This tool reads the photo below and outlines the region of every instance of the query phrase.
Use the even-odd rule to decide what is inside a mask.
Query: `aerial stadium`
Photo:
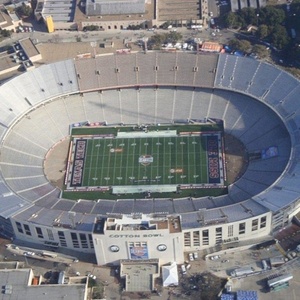
[[[300,88],[299,81],[284,71],[266,63],[252,59],[223,54],[218,55],[180,52],[164,53],[150,51],[146,53],[116,54],[64,61],[42,66],[4,83],[0,88],[0,130],[1,142],[0,221],[2,234],[15,239],[41,247],[50,247],[62,251],[66,249],[95,255],[98,265],[119,265],[121,260],[159,260],[160,265],[174,261],[182,264],[185,252],[202,250],[215,251],[227,246],[238,247],[240,243],[264,238],[286,226],[299,211],[299,141],[300,115],[298,103]],[[209,175],[196,177],[208,166],[209,157],[198,155],[204,147],[204,153],[213,153],[217,159],[218,182],[209,182]],[[203,126],[214,126],[221,123],[221,129],[211,132],[204,140],[215,137],[216,146],[212,152],[199,136],[204,132]],[[232,153],[231,160],[237,159],[233,153],[238,149],[243,153],[244,169],[234,170],[235,164],[226,159]],[[174,146],[174,156],[169,164],[162,164],[166,160],[156,148]],[[73,128],[87,131],[74,137]],[[201,126],[180,130],[176,126]],[[227,180],[234,172],[238,173],[231,182]],[[180,159],[184,152],[191,159]],[[113,157],[113,164],[104,165]],[[129,155],[129,151],[136,152],[134,157]],[[101,172],[103,166],[109,171]],[[208,184],[219,185],[211,188]],[[101,154],[93,156],[93,151]],[[175,183],[172,176],[178,177]]]

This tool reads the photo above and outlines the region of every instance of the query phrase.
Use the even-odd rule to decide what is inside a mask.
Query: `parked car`
[[[34,256],[35,254],[35,252],[33,252],[27,251],[22,254],[25,256]]]
[[[220,258],[220,256],[218,255],[216,255],[209,258],[212,260],[216,260]]]
[[[264,270],[268,270],[269,268],[266,260],[264,259],[261,261],[262,265],[262,269]]]
[[[195,252],[193,254],[194,259],[197,260],[198,258],[198,254],[199,253]]]
[[[193,253],[189,253],[189,259],[190,261],[194,261],[194,258]]]

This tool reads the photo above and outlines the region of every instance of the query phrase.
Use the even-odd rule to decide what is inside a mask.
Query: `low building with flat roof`
[[[7,51],[0,53],[0,75],[19,70],[27,71],[29,69],[35,68],[33,63],[43,58],[40,53],[30,38],[24,38],[15,43],[12,47],[12,51]]]
[[[82,284],[40,284],[41,282],[33,273],[32,269],[2,269],[0,272],[0,284],[2,287],[2,292],[0,298],[4,300],[6,299],[15,300],[20,299],[25,300],[40,299],[38,300],[47,299],[53,299],[76,300],[87,300],[87,282]]]
[[[19,39],[19,44],[29,59],[33,62],[38,61],[38,60],[42,59],[42,57],[39,51],[36,47],[35,45],[30,38],[25,38],[20,40]]]
[[[0,5],[0,29],[4,30],[11,30],[15,31],[16,30],[18,26],[23,24],[22,19],[21,20],[15,12],[14,7],[13,5],[8,6]]]

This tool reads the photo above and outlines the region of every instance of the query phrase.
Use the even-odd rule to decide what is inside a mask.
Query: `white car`
[[[34,256],[35,254],[35,252],[34,252],[26,251],[28,252],[24,252],[23,255],[26,256]]]
[[[213,256],[209,259],[213,260],[217,260],[221,257],[218,255],[214,255],[216,256]]]
[[[193,253],[189,253],[189,259],[190,261],[194,261],[194,258]]]
[[[197,260],[198,258],[198,254],[199,253],[195,252],[193,254],[194,259]]]

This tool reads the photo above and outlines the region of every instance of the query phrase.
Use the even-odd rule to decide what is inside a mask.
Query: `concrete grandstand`
[[[151,259],[160,258],[162,264],[169,262],[171,257],[179,263],[184,262],[183,251],[207,249],[233,241],[245,241],[266,236],[287,225],[299,210],[299,109],[297,104],[300,86],[299,81],[287,73],[268,64],[247,58],[228,55],[201,54],[176,52],[172,53],[149,52],[124,55],[109,55],[88,59],[68,60],[43,66],[11,80],[0,87],[0,134],[1,140],[0,221],[2,234],[42,246],[51,244],[55,248],[66,248],[80,252],[94,253],[99,264],[119,264],[119,260],[136,258],[137,249],[144,251],[140,259]],[[145,124],[170,123],[177,119],[191,119],[204,120],[208,118],[223,119],[225,132],[241,141],[249,152],[265,149],[276,145],[279,155],[268,159],[250,161],[246,172],[229,187],[228,195],[217,197],[170,199],[120,199],[116,201],[101,199],[101,193],[98,201],[79,200],[75,201],[60,198],[60,190],[45,177],[44,164],[51,150],[68,137],[70,124],[87,120],[91,122],[105,122],[109,124]],[[138,235],[136,227],[139,222],[147,224],[148,234]],[[170,238],[181,246],[166,242],[167,231],[171,234]],[[159,257],[155,249],[164,252]],[[104,245],[111,245],[108,250]]]

